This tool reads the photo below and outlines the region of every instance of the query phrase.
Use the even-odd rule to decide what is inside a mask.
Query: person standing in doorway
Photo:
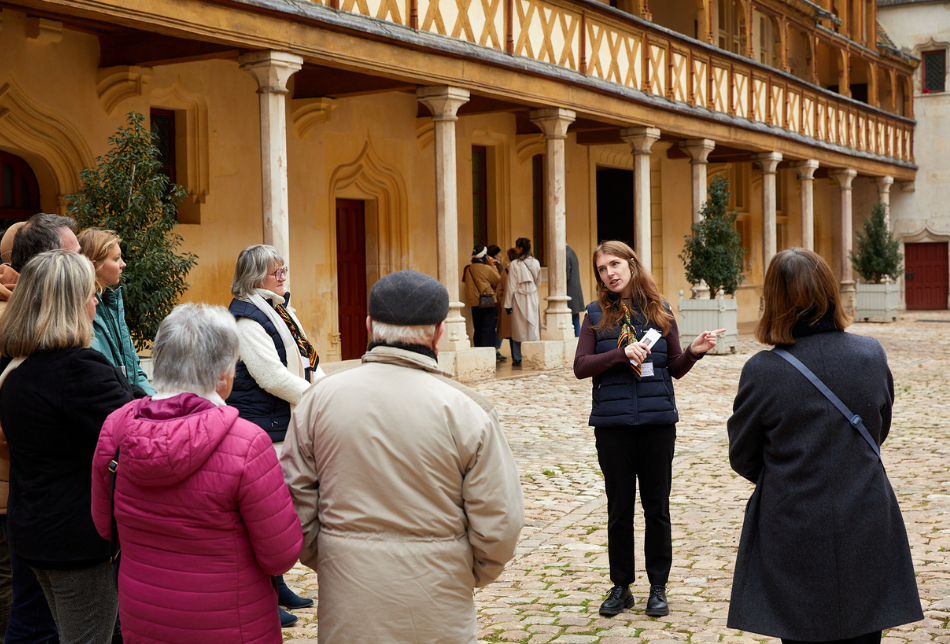
[[[672,538],[669,502],[672,480],[672,468],[678,416],[671,379],[683,377],[702,356],[716,345],[716,336],[724,330],[702,333],[682,352],[675,318],[667,301],[661,296],[652,277],[629,246],[621,241],[605,241],[594,250],[593,262],[597,283],[597,300],[588,305],[574,361],[574,373],[578,379],[593,378],[591,424],[594,428],[598,460],[604,475],[608,507],[608,552],[612,587],[598,612],[611,617],[636,604],[628,586],[635,580],[634,523],[637,482],[644,514],[644,550],[645,568],[651,588],[645,611],[648,616],[669,615],[666,588],[672,562]]]
[[[503,325],[507,315],[503,308],[504,294],[507,278],[507,267],[503,259],[503,254],[500,247],[496,245],[490,245],[488,248],[488,255],[492,258],[494,266],[499,273],[500,279],[495,291],[496,305],[496,319],[495,336],[496,362],[502,363],[507,361],[507,357],[501,354],[500,350],[504,337],[510,336],[510,323],[507,325],[508,329],[507,335],[502,335],[504,330]]]
[[[575,337],[579,337],[580,333],[580,313],[584,311],[585,307],[585,302],[579,272],[579,265],[577,255],[569,245],[566,245],[566,264],[567,294],[571,299],[568,304],[571,311]]]
[[[471,262],[463,271],[463,281],[466,285],[466,296],[472,312],[473,330],[473,346],[478,347],[495,347],[496,306],[495,289],[501,279],[499,272],[493,265],[493,259],[488,256],[486,245],[476,245],[473,250]]]
[[[512,366],[520,366],[522,361],[521,342],[540,340],[540,316],[538,290],[541,279],[540,263],[531,253],[531,240],[519,237],[516,241],[517,258],[509,265],[509,276],[505,292],[505,309],[511,316],[512,333],[511,337],[512,357]]]

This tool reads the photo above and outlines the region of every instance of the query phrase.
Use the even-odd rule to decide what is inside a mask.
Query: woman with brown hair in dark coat
[[[781,348],[808,368],[852,413],[861,417],[868,434],[867,439],[795,366],[774,351],[762,351],[750,359],[743,368],[733,414],[728,423],[732,469],[757,485],[748,503],[736,562],[728,622],[728,627],[781,638],[785,643],[843,641],[855,644],[880,642],[882,629],[923,619],[907,537],[898,503],[875,447],[886,439],[891,425],[893,382],[884,350],[875,339],[843,332],[852,320],[842,309],[836,278],[819,255],[796,247],[777,254],[769,265],[764,284],[764,311],[755,332],[758,341]]]

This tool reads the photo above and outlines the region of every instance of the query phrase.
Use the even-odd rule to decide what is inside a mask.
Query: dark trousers
[[[32,569],[18,560],[12,551],[10,555],[12,576],[13,600],[5,640],[5,644],[54,644],[59,642],[58,633],[49,605]]]
[[[883,634],[879,631],[855,637],[822,642],[822,644],[880,644]],[[798,640],[784,638],[780,638],[783,644],[814,644]]]
[[[482,308],[478,307],[472,307],[473,321],[473,345],[476,347],[495,347],[496,307],[490,307]]]
[[[604,475],[608,505],[608,551],[611,581],[618,585],[630,585],[635,579],[634,519],[637,484],[639,479],[641,504],[644,512],[644,551],[645,569],[651,585],[666,585],[672,562],[672,544],[669,502],[676,431],[675,424],[632,427],[595,427],[596,445],[599,463]]]

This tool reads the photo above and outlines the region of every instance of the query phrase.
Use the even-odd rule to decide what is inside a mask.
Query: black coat
[[[771,636],[810,641],[844,639],[923,619],[907,537],[898,503],[885,472],[873,450],[832,404],[793,366],[774,353],[764,351],[752,357],[743,368],[732,416],[728,422],[731,462],[734,470],[757,485],[746,508],[736,565],[728,621],[728,627]],[[852,412],[861,416],[871,436],[882,444],[890,428],[894,385],[883,348],[875,339],[835,331],[799,337],[787,350],[813,371]]]
[[[567,288],[567,294],[571,299],[568,304],[572,314],[578,314],[585,310],[585,303],[579,270],[578,258],[576,254],[570,246],[566,246],[566,266]]]
[[[0,421],[11,451],[11,473],[8,509],[8,524],[11,550],[24,562],[42,569],[68,569],[92,566],[109,560],[109,542],[99,537],[91,517],[91,475],[92,459],[103,422],[109,414],[133,399],[128,381],[100,352],[87,348],[34,353],[9,374],[0,391]],[[0,359],[0,369],[5,368],[10,360]]]

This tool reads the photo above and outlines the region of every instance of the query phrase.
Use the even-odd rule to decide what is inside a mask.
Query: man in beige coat
[[[523,497],[517,470],[494,408],[480,396],[439,371],[436,350],[448,309],[448,292],[439,282],[413,270],[388,275],[372,286],[367,324],[372,342],[359,367],[328,376],[308,390],[299,401],[287,432],[281,464],[305,533],[301,561],[318,572],[319,639],[324,644],[362,642],[476,642],[476,616],[472,591],[495,580],[512,557],[524,519]]]

